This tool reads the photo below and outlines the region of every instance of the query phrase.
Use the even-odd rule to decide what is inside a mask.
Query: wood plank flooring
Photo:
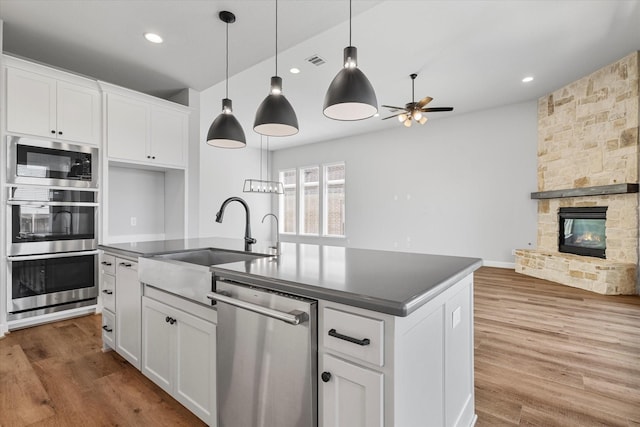
[[[475,273],[475,370],[477,426],[609,426],[640,427],[640,297],[607,297],[517,274],[510,270],[483,267]],[[114,352],[101,353],[100,316],[91,315],[13,332],[0,341],[0,426],[203,426],[203,423]]]
[[[477,271],[475,278],[475,371],[477,426],[640,426],[640,296],[604,296],[521,275],[509,270],[484,267]]]

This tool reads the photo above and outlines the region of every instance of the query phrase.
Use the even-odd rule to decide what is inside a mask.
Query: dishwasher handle
[[[259,305],[237,299],[214,292],[212,292],[207,294],[207,298],[213,300],[220,302],[225,303],[263,315],[277,319],[293,325],[298,325],[304,322],[309,318],[308,314],[302,311],[296,310],[287,313]]]

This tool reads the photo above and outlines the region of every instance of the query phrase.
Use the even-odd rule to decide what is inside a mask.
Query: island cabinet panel
[[[321,426],[326,427],[343,425],[392,426],[468,427],[475,423],[473,384],[473,277],[471,273],[405,317],[394,316],[332,302],[320,301],[319,318],[319,371],[319,418]],[[372,409],[375,394],[381,401],[378,407]],[[339,333],[338,338],[329,333],[333,328]]]
[[[116,266],[116,351],[124,358],[140,371],[141,339],[141,308],[142,286],[138,280],[138,263],[124,258],[115,258]]]
[[[82,85],[60,80],[56,77],[59,73],[54,70],[28,63],[27,67],[37,67],[41,72],[33,72],[23,69],[7,67],[7,131],[44,137],[52,139],[99,145],[101,125],[100,108],[101,96],[95,82],[89,81]],[[85,80],[78,77],[73,77],[78,80]]]
[[[150,290],[142,299],[142,345],[143,349],[142,372],[149,378],[211,427],[217,425],[216,396],[216,326],[214,322],[189,314],[201,312],[203,308],[157,290]],[[180,308],[174,307],[151,297],[170,302],[177,301]],[[191,308],[189,313],[183,310]]]
[[[346,427],[383,427],[383,374],[342,360],[324,353],[322,360],[322,366],[323,372],[328,372],[332,376],[322,378],[323,382],[327,378],[329,379],[322,387],[322,398],[324,403],[323,426]]]

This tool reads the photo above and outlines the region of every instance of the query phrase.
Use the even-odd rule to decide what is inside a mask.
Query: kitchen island
[[[468,426],[475,422],[473,394],[473,273],[481,264],[480,259],[432,255],[378,251],[338,247],[283,243],[280,255],[210,266],[195,266],[158,255],[214,247],[243,253],[243,241],[231,239],[190,239],[186,240],[100,246],[105,252],[140,260],[140,270],[153,270],[153,262],[170,263],[172,267],[199,268],[212,272],[212,283],[196,284],[156,279],[146,280],[140,291],[152,309],[158,296],[165,294],[194,305],[186,310],[195,317],[207,317],[213,325],[219,321],[207,296],[215,288],[214,283],[229,282],[317,300],[317,344],[313,357],[313,393],[317,408],[317,425],[324,426],[363,424],[369,426]],[[215,407],[203,419],[212,425],[217,419]],[[269,255],[269,247],[256,247],[253,253]],[[181,321],[163,313],[159,318]],[[142,354],[142,371],[145,365],[144,348]],[[215,397],[215,379],[210,391]],[[229,344],[218,342],[218,347]]]

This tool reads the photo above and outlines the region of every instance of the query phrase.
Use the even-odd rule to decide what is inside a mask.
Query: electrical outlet
[[[130,220],[130,225],[134,227],[137,225],[137,218],[135,217],[131,217]]]

